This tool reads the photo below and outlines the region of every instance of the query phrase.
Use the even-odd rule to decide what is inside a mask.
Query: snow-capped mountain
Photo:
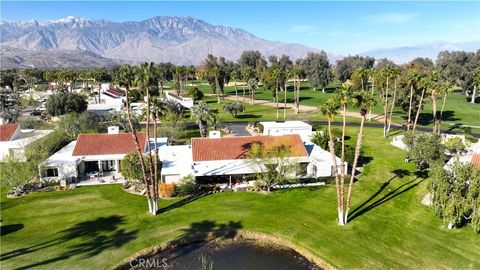
[[[266,56],[273,54],[278,55],[287,54],[293,59],[304,57],[310,50],[315,52],[319,50],[299,44],[290,44],[265,40],[257,37],[241,29],[214,25],[192,17],[172,17],[160,16],[137,22],[124,22],[120,23],[106,20],[94,20],[72,17],[49,21],[23,21],[11,22],[1,21],[0,26],[0,44],[2,48],[13,48],[25,51],[37,51],[53,53],[59,51],[88,51],[109,59],[118,59],[133,63],[146,61],[163,62],[169,61],[176,64],[199,64],[209,53],[236,61],[243,50],[258,50]]]

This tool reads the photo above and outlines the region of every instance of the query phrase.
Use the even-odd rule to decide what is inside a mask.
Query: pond
[[[261,244],[248,240],[237,240],[239,241],[217,242],[204,242],[191,244],[179,247],[173,250],[165,251],[147,258],[137,259],[127,268],[134,269],[189,269],[238,270],[253,270],[257,269],[268,270],[279,270],[283,269],[294,270],[322,269],[292,249],[265,244]],[[151,265],[155,264],[156,267],[149,267],[147,263]],[[143,267],[140,265],[143,261]]]

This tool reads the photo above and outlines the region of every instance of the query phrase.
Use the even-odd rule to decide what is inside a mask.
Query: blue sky
[[[74,16],[92,19],[106,19],[116,21],[139,21],[154,16],[168,15],[183,16],[193,16],[213,24],[241,28],[265,39],[302,44],[338,54],[350,54],[362,52],[370,49],[413,45],[437,41],[462,42],[480,40],[480,1],[462,2],[397,2],[387,1],[365,2],[248,2],[126,2],[95,2],[91,1],[81,2],[49,2],[1,1],[1,19],[9,21],[34,19],[39,20],[59,19],[68,16]]]

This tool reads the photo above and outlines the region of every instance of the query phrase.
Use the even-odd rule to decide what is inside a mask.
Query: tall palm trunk
[[[301,84],[300,79],[301,78],[297,77],[298,78],[297,91],[297,115],[300,111],[299,107],[300,105],[300,94]]]
[[[344,223],[347,224],[348,220],[348,215],[350,207],[351,197],[351,195],[353,183],[355,176],[357,163],[361,152],[361,149],[363,137],[363,129],[365,118],[363,114],[361,121],[360,129],[358,134],[355,151],[355,155],[352,167],[351,175],[348,189],[347,198],[347,203],[345,212],[345,216]]]
[[[148,180],[145,161],[143,154],[143,151],[140,145],[138,138],[137,133],[133,126],[133,124],[131,118],[130,110],[129,95],[129,85],[126,85],[126,100],[127,118],[130,129],[131,130],[132,138],[134,141],[139,159],[140,159],[141,168],[142,168],[143,181],[146,188],[147,198],[150,214],[152,211],[152,203],[151,205],[152,200],[151,196],[149,180]]]
[[[341,152],[341,165],[340,192],[340,196],[341,216],[342,218],[340,222],[341,225],[344,225],[344,221],[343,218],[344,214],[343,210],[345,209],[344,204],[345,174],[347,173],[345,170],[345,142],[346,120],[346,103],[342,104],[342,132],[341,145],[342,143]]]
[[[164,93],[163,94],[164,90],[163,92],[164,89],[163,80],[160,80],[160,92],[162,97]]]
[[[285,83],[284,88],[284,117],[282,118],[286,119],[287,107],[287,92],[288,86],[287,88],[287,83]]]
[[[234,85],[235,92],[237,102],[239,99],[237,86],[237,82],[235,80]]]
[[[333,162],[333,166],[334,172],[333,172],[335,179],[336,186],[337,202],[337,214],[339,223],[343,222],[343,208],[341,207],[340,196],[340,185],[338,173],[338,166],[334,148],[334,143],[331,128],[331,119],[327,118],[328,123],[329,143],[328,143]]]
[[[396,97],[396,89],[397,81],[395,78],[394,87],[394,91],[393,95],[392,102],[390,110],[388,123],[387,132],[387,137],[391,126],[393,111],[395,105]]]
[[[157,141],[157,136],[158,132],[157,127],[157,112],[155,112],[153,116],[154,118],[154,138],[155,142],[154,147],[154,154],[155,152],[154,159],[154,181],[153,185],[154,191],[154,213],[156,213],[158,209],[158,201],[159,195],[158,188],[159,190],[158,183],[158,177],[161,176],[162,165],[158,166],[159,162],[159,155]]]
[[[384,109],[384,138],[388,137],[387,136],[388,117],[387,111],[388,109],[388,98],[389,82],[389,78],[387,77],[385,94],[384,99],[383,105]]]
[[[422,91],[419,103],[417,110],[416,115],[413,126],[413,131],[415,131],[418,120],[422,105],[423,101],[424,94],[425,92],[425,88],[423,88]]]
[[[413,92],[413,83],[410,88],[409,105],[408,114],[407,131],[411,130],[410,129],[411,123],[411,112],[412,108]]]
[[[99,83],[98,98],[98,103],[101,103],[101,83]]]
[[[276,110],[276,118],[278,121],[279,117],[279,106],[278,93],[279,95],[278,90],[279,85],[278,80],[276,86],[275,90],[275,94]]]
[[[471,102],[472,104],[475,103],[476,92],[477,90],[477,85],[474,85],[474,87],[472,95]]]
[[[151,149],[150,140],[150,106],[151,108],[150,97],[149,89],[147,86],[146,90],[147,102],[146,100],[147,105],[146,116],[146,136],[148,156],[149,161],[150,177],[150,182],[152,183],[153,194],[152,199],[152,206],[151,213],[152,215],[156,215],[155,205],[156,203],[155,193],[156,187],[154,186],[153,185],[155,185],[154,171],[154,167]]]
[[[439,136],[441,132],[441,123],[443,119],[443,112],[446,104],[447,94],[446,92],[445,92],[442,105],[440,112],[438,129],[437,132]]]
[[[373,97],[374,94],[375,80],[372,76],[372,82],[371,93]],[[368,110],[368,121],[371,121],[372,119],[372,114],[371,110]]]
[[[207,125],[206,121],[202,120],[198,120],[199,129],[201,137],[206,137],[207,133]]]
[[[217,103],[220,103],[220,89],[219,82],[217,77],[215,77],[215,82],[216,88],[215,90],[217,94]]]
[[[432,133],[434,133],[434,135],[437,131],[437,116],[436,99],[436,95],[435,90],[432,90],[431,96],[432,102],[432,106],[433,122],[433,126]]]
[[[242,88],[243,88],[243,104],[245,101],[245,97],[246,89],[244,88],[246,88],[244,84]]]

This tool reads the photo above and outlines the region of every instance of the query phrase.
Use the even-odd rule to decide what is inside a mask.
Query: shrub
[[[44,122],[39,119],[35,117],[27,116],[28,117],[23,117],[18,119],[20,124],[23,129],[38,129],[44,125]]]
[[[176,185],[175,192],[175,196],[191,196],[197,194],[198,190],[198,187],[196,182],[192,175],[188,175],[188,176],[182,178],[178,184]]]
[[[204,93],[196,87],[191,87],[193,88],[188,89],[187,94],[187,96],[193,98],[195,100],[199,100],[203,99],[204,95]]]
[[[244,106],[241,102],[235,101],[237,102],[229,102],[224,104],[223,106],[223,110],[227,113],[231,115],[232,117],[236,118],[238,113],[240,112],[243,113],[244,111]]]
[[[420,133],[414,134],[411,132],[405,135],[404,139],[404,143],[406,144],[408,153],[407,159],[414,161],[417,168],[421,170],[429,168],[432,164],[437,163],[443,163],[445,159],[444,151],[444,147],[441,143],[441,139],[438,135],[426,133]]]
[[[163,183],[161,183],[159,192],[161,197],[166,197],[168,198],[173,196],[175,191],[175,184],[173,183],[169,184]]]

